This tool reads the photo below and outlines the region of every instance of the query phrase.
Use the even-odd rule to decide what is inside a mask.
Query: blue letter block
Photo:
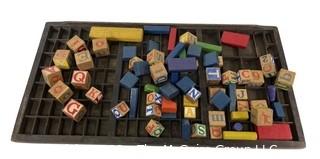
[[[218,66],[218,57],[216,52],[209,52],[211,53],[206,53],[203,57],[203,65],[204,67],[213,66]]]
[[[131,72],[127,72],[122,78],[120,81],[120,85],[128,89],[130,89],[138,82],[138,78],[132,73]]]
[[[160,90],[161,94],[169,99],[171,99],[175,97],[179,94],[179,90],[172,84],[170,83],[168,83],[160,87]]]
[[[223,110],[229,103],[230,102],[230,98],[223,92],[220,89],[215,95],[210,98],[210,104],[216,106],[219,110]]]
[[[187,56],[190,57],[195,57],[199,58],[201,55],[201,47],[197,45],[193,44],[192,44],[188,47]]]
[[[124,46],[123,48],[123,52],[122,59],[123,61],[127,61],[133,57],[136,56],[137,48],[136,46]]]
[[[187,91],[189,91],[193,86],[194,88],[195,84],[188,76],[185,76],[177,82],[176,85],[183,93],[187,93]]]

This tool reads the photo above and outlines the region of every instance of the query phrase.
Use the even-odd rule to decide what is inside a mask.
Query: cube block
[[[80,52],[86,50],[87,50],[87,48],[84,40],[83,40],[78,36],[77,35],[73,36],[70,40],[68,40],[66,44],[67,44],[70,49],[74,51],[72,52]]]
[[[183,34],[179,37],[179,42],[186,44],[196,44],[197,42],[197,37],[191,33],[189,32],[187,32]]]
[[[249,113],[246,111],[235,111],[231,112],[231,120],[234,121],[245,121],[249,119]]]
[[[168,75],[168,73],[163,63],[157,63],[150,66],[150,70],[151,76],[155,84],[157,84],[167,81]]]
[[[195,119],[196,117],[196,108],[194,107],[184,107],[184,118],[190,118]]]
[[[263,72],[260,70],[251,70],[251,79],[249,83],[247,84],[250,86],[262,86],[264,83],[264,79]]]
[[[192,125],[192,137],[206,137],[206,125],[197,123],[196,123]]]
[[[226,140],[257,140],[257,134],[256,132],[244,131],[223,131],[223,139]]]
[[[176,102],[175,102],[164,97],[163,96],[162,101],[161,112],[166,113],[176,113],[177,111],[177,106]]]
[[[222,110],[230,103],[230,99],[226,94],[219,90],[214,96],[210,98],[210,104],[215,106],[216,107],[220,110]]]
[[[169,34],[170,26],[154,25],[144,25],[143,27],[144,33],[149,34]]]
[[[217,67],[219,66],[218,57],[217,53],[215,52],[212,52],[204,54],[203,59],[203,66],[206,67],[210,67],[214,66]]]
[[[59,81],[56,83],[48,90],[51,95],[58,101],[63,104],[67,102],[72,96],[73,95],[73,91],[64,83],[61,81]]]
[[[273,110],[269,108],[254,108],[256,109],[251,109],[251,115],[250,119],[252,123],[253,123],[257,126],[269,126],[273,124]]]
[[[210,127],[225,127],[226,125],[225,112],[223,111],[208,111],[208,118]]]
[[[295,72],[294,72],[281,68],[279,72],[275,81],[275,86],[280,89],[288,91],[287,90],[292,87],[295,77]]]
[[[222,74],[222,81],[223,85],[227,85],[231,83],[237,83],[237,73],[233,71],[229,70],[225,72]]]
[[[128,72],[121,78],[120,83],[120,85],[128,89],[130,89],[135,86],[135,85],[138,81],[138,77],[136,77],[133,73],[129,72]]]
[[[93,39],[92,42],[92,48],[93,52],[96,56],[97,57],[101,57],[109,55],[110,53],[109,45],[108,44],[107,39],[103,38],[99,39]]]
[[[146,117],[161,117],[161,109],[159,105],[155,104],[149,104],[151,105],[147,105],[146,108]]]
[[[75,88],[79,89],[88,90],[90,88],[91,82],[91,77],[88,71],[79,71],[75,70],[74,72],[73,70],[72,80],[71,78],[71,83]]]
[[[189,57],[194,57],[199,58],[201,55],[201,47],[197,45],[193,44],[192,44],[190,45],[189,45],[187,53],[188,58]]]
[[[187,92],[186,96],[188,99],[194,102],[195,102],[200,98],[201,94],[201,92],[194,87],[193,87]]]
[[[230,45],[230,46],[242,48],[246,48],[249,42],[250,36],[246,34],[239,33],[227,31],[224,31],[221,38],[221,42],[224,44]]]
[[[165,53],[155,49],[153,49],[147,54],[147,58],[146,59],[149,64],[152,65],[156,63],[162,63],[163,65],[164,61]]]
[[[197,101],[193,101],[188,98],[188,97],[184,95],[183,98],[183,106],[186,107],[198,107],[198,99]]]
[[[157,42],[152,40],[148,40],[146,43],[147,47],[147,52],[148,52],[154,49],[157,50],[159,50],[160,45],[159,47],[160,44]]]
[[[136,63],[144,61],[140,58],[136,56],[132,57],[129,61],[129,62],[128,66],[129,70],[132,70],[134,66],[135,62]]]
[[[146,103],[147,105],[152,104],[160,104],[162,103],[162,99],[161,95],[155,92],[150,92],[152,93],[148,93],[146,96]]]
[[[183,93],[187,93],[190,89],[196,85],[188,76],[185,76],[179,80],[176,84],[176,85]]]
[[[102,100],[103,96],[102,92],[96,88],[95,87],[91,87],[86,93],[85,96],[94,103],[97,104]]]
[[[130,109],[126,103],[125,101],[122,101],[119,103],[111,109],[111,111],[113,114],[115,118],[120,118],[126,115],[130,110]]]
[[[73,99],[71,99],[65,106],[62,111],[63,111],[64,114],[75,121],[78,122],[81,120],[87,111],[84,105],[77,101]]]
[[[206,78],[208,83],[211,84],[216,85],[214,84],[219,84],[221,80],[221,75],[220,68],[218,67],[207,67],[206,70]]]
[[[56,66],[61,69],[70,69],[71,63],[71,54],[70,50],[64,50],[58,49],[60,50],[56,50],[55,55],[54,53],[53,61],[55,65]]]
[[[210,127],[210,138],[213,139],[222,139],[222,128],[221,127],[211,126]]]
[[[94,68],[94,65],[93,60],[89,51],[85,50],[86,51],[79,52],[74,54],[75,58],[76,64],[79,70],[88,70]]]
[[[161,86],[159,90],[160,90],[161,94],[169,99],[171,99],[175,97],[179,94],[179,91],[173,84],[169,83],[164,84],[166,85]]]
[[[156,137],[160,137],[160,136],[165,129],[163,125],[159,122],[155,120],[151,119],[150,120],[146,126],[145,129],[148,133],[151,136]]]
[[[247,101],[237,101],[237,111],[249,111],[250,110],[249,107],[249,102]]]
[[[142,62],[138,62],[134,64],[133,68],[135,75],[139,77],[140,76],[146,75],[150,73],[149,66],[149,64],[145,61],[140,61]]]
[[[136,46],[123,46],[123,50],[122,59],[123,61],[127,61],[136,56],[137,48]]]
[[[61,70],[56,66],[49,66],[51,67],[47,67],[41,70],[44,81],[48,84],[49,87],[51,87],[56,83],[59,81],[63,81],[63,78]]]
[[[152,92],[159,92],[160,91],[158,87],[152,84],[146,84],[144,87],[144,91],[149,93]]]
[[[259,57],[262,70],[263,73],[266,78],[272,77],[276,75],[277,71],[276,72],[276,67],[273,56],[271,54],[267,54]]]
[[[237,100],[248,100],[248,96],[247,91],[246,89],[236,89],[236,96]]]

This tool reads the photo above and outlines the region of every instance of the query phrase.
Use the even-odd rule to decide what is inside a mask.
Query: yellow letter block
[[[196,108],[194,107],[184,107],[184,118],[190,118],[195,119],[196,117]]]

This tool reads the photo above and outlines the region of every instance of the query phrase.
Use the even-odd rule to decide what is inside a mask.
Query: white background
[[[320,24],[319,26],[320,5],[313,1],[273,0],[263,1],[251,0],[239,1],[221,0],[216,2],[196,0],[192,1],[172,0],[145,1],[131,0],[125,1],[121,0],[109,1],[105,0],[100,2],[95,0],[79,1],[58,0],[33,2],[26,0],[5,2],[0,0],[0,50],[1,78],[0,127],[0,152],[1,158],[52,158],[57,159],[62,157],[75,158],[169,158],[239,158],[302,158],[312,154],[314,155],[319,148],[319,74],[319,34]],[[92,21],[137,22],[194,23],[229,24],[253,24],[278,26],[289,69],[297,72],[294,88],[297,102],[307,144],[306,149],[296,150],[252,150],[197,148],[140,147],[132,146],[78,145],[32,144],[12,143],[10,139],[15,120],[34,59],[44,25],[48,21]]]

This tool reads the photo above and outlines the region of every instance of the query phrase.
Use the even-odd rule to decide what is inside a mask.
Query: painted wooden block
[[[255,124],[257,126],[266,126],[270,125],[269,126],[273,124],[273,110],[269,108],[254,108],[256,109],[251,109],[251,114],[250,118],[251,122]]]
[[[190,44],[188,48],[187,55],[189,57],[194,57],[199,58],[201,55],[201,47],[195,44],[191,44],[191,46]]]
[[[155,117],[160,118],[161,116],[161,109],[159,105],[155,104],[149,104],[151,105],[147,105],[146,108],[146,117]]]
[[[130,89],[135,86],[135,85],[138,81],[138,77],[136,77],[133,73],[129,72],[128,72],[121,78],[120,83],[121,86],[126,88],[129,89]]]
[[[183,93],[187,93],[190,89],[196,85],[188,76],[185,76],[179,80],[176,84],[176,85]]]
[[[202,51],[207,52],[211,52],[216,51],[214,52],[220,53],[222,50],[222,46],[210,44],[208,43],[198,41],[196,44],[197,45],[201,47],[202,49]]]
[[[216,52],[209,52],[211,53],[207,53],[203,55],[203,66],[206,67],[211,67],[213,66],[218,67],[219,65],[218,57]]]
[[[237,111],[249,111],[250,110],[249,107],[249,102],[247,101],[237,101]]]
[[[235,111],[231,112],[231,120],[234,121],[245,121],[249,119],[249,113],[246,111]]]
[[[169,34],[170,26],[154,25],[144,25],[143,28],[145,34]]]
[[[87,111],[84,105],[77,101],[73,99],[72,99],[64,106],[63,110],[62,110],[65,115],[70,118],[77,122],[79,122],[83,117]]]
[[[219,90],[212,98],[211,96],[209,103],[210,101],[210,104],[214,106],[220,110],[226,109],[225,108],[230,102],[230,98],[223,92]]]
[[[211,126],[210,127],[210,138],[213,139],[222,139],[222,128],[221,127]]]
[[[136,56],[137,51],[137,47],[135,46],[123,46],[123,50],[122,59],[124,61],[128,61],[132,58]]]
[[[164,119],[176,119],[177,117],[177,113],[162,113],[162,114],[161,118]]]
[[[189,57],[185,58],[172,58],[168,59],[167,63],[168,67],[168,71],[171,72],[187,72],[196,71],[198,67],[198,65],[196,59],[197,58],[192,57]]]
[[[148,40],[146,43],[147,47],[147,50],[145,51],[149,52],[154,49],[157,50],[161,49],[160,48],[160,44],[157,42],[152,40]]]
[[[257,140],[257,134],[256,132],[242,131],[223,131],[223,139],[226,140]]]
[[[160,91],[158,87],[152,84],[146,84],[144,87],[144,91],[149,93],[152,92],[159,92]]]
[[[129,117],[131,118],[135,118],[136,116],[137,111],[138,107],[139,90],[139,89],[140,88],[131,88],[130,91],[130,106]]]
[[[149,74],[150,72],[149,64],[145,61],[140,61],[142,62],[138,62],[134,64],[133,68],[135,75],[139,77],[145,75]]]
[[[129,70],[133,70],[134,64],[140,62],[144,61],[140,58],[136,56],[135,56],[133,57],[129,60],[129,62],[128,66]]]
[[[260,70],[251,70],[251,79],[249,83],[247,84],[250,86],[262,86],[264,83],[264,79],[263,72]]]
[[[248,96],[247,91],[246,89],[236,89],[236,96],[237,100],[248,100]]]
[[[159,89],[162,95],[169,99],[171,99],[177,96],[178,94],[179,96],[179,92],[178,88],[176,88],[173,84],[169,83],[166,83],[166,84],[160,87]]]
[[[70,40],[68,40],[66,44],[67,44],[67,45],[72,51],[76,53],[76,52],[80,52],[86,50],[87,50],[87,48],[84,40],[83,40],[78,36],[77,35],[73,36]]]
[[[186,107],[198,107],[199,103],[198,105],[198,99],[197,101],[193,101],[188,98],[188,97],[184,95],[183,98],[183,106]]]
[[[274,124],[271,126],[257,126],[257,131],[259,140],[291,140],[293,139],[291,131],[290,126],[289,124]]]
[[[233,71],[229,70],[225,72],[222,74],[222,81],[223,85],[227,85],[231,83],[237,83],[237,73]]]
[[[186,96],[188,99],[194,102],[195,102],[200,98],[201,94],[201,92],[194,87],[193,87],[187,92]]]
[[[264,108],[268,108],[267,101],[265,100],[251,100],[250,103],[250,108],[253,109]]]
[[[274,114],[276,119],[283,120],[285,118],[285,114],[283,106],[280,102],[273,102]]]
[[[146,59],[150,65],[152,65],[156,63],[160,63],[159,62],[163,64],[164,62],[165,53],[155,49],[151,50],[147,55],[147,58]]]
[[[71,81],[71,83],[75,88],[84,90],[88,90],[90,88],[91,84],[91,77],[88,71],[82,71],[74,70],[73,73]]]
[[[173,50],[175,46],[176,43],[177,29],[176,27],[171,27],[170,30],[168,44],[168,49],[167,49],[169,52]]]
[[[196,117],[196,108],[194,107],[184,107],[184,118],[188,118],[195,119]]]
[[[167,63],[169,59],[178,57],[178,56],[185,47],[185,44],[179,42],[178,44],[177,42],[177,44],[171,52],[167,55],[166,59],[166,63]]]
[[[267,93],[269,101],[272,102],[276,101],[276,87],[273,85],[268,85],[267,88]]]
[[[231,112],[236,110],[236,84],[232,83],[228,85],[228,91],[230,100],[229,107],[229,111]]]
[[[154,64],[150,66],[150,70],[151,76],[155,84],[157,84],[167,81],[168,75],[168,73],[163,63],[157,63],[155,64]]]
[[[79,70],[88,70],[94,68],[94,65],[92,57],[89,51],[85,50],[86,51],[79,52],[74,54],[75,58],[76,64]]]
[[[171,83],[175,83],[179,81],[179,79],[180,73],[178,72],[171,72],[169,76],[170,80]]]
[[[212,97],[220,90],[224,93],[226,93],[226,89],[225,88],[215,87],[208,87],[209,99],[209,101],[211,97]]]
[[[176,113],[177,111],[177,106],[176,102],[175,102],[164,97],[163,96],[162,101],[161,112],[166,113]]]
[[[238,77],[238,84],[240,85],[244,84],[248,84],[250,83],[252,79],[252,75],[251,70],[247,69],[241,69],[243,70],[239,70],[237,75]]]
[[[62,104],[66,103],[72,96],[73,95],[73,91],[64,83],[61,81],[59,81],[55,83],[48,91],[54,98]]]
[[[192,137],[198,138],[199,137],[206,137],[207,135],[206,129],[206,125],[197,123],[196,123],[192,125]]]
[[[91,87],[86,93],[85,96],[94,103],[97,104],[102,100],[103,96],[102,92],[96,88],[95,87]]]
[[[120,118],[126,115],[130,110],[130,109],[126,103],[125,101],[121,101],[121,102],[117,104],[117,105],[112,108],[111,107],[111,111],[116,119]]]
[[[103,38],[101,39],[93,39],[92,42],[92,50],[96,57],[101,57],[109,55],[110,53],[109,45],[108,44],[107,39]]]
[[[276,75],[276,73],[277,73],[275,64],[273,56],[271,54],[267,54],[259,57],[262,70],[263,73],[266,78],[272,77]]]
[[[243,130],[243,124],[239,122],[235,122],[237,123],[234,123],[232,127],[234,129],[232,130],[241,131]]]
[[[295,72],[294,72],[281,68],[279,72],[278,73],[277,77],[275,81],[275,86],[280,89],[288,91],[286,90],[288,90],[292,87],[295,77]]]
[[[223,57],[222,56],[218,56],[218,65],[220,68],[223,67]]]
[[[161,106],[162,101],[161,103],[162,99],[161,95],[155,92],[150,92],[152,93],[148,93],[146,96],[146,103],[147,105],[152,104],[160,104]]]
[[[189,32],[187,32],[183,34],[179,37],[179,42],[186,44],[196,44],[197,42],[197,37],[191,33]]]
[[[50,87],[51,87],[56,83],[59,81],[63,81],[63,78],[61,70],[56,66],[49,66],[51,67],[47,67],[41,70],[42,74],[42,76],[44,80],[48,85]]]
[[[150,119],[150,120],[146,126],[145,129],[148,133],[151,136],[156,137],[160,137],[160,136],[163,132],[165,129],[165,128],[160,122],[153,119]]]
[[[208,84],[212,84],[215,85],[220,83],[221,79],[221,72],[219,67],[207,67],[206,70],[206,77]]]
[[[225,127],[226,125],[225,112],[223,111],[208,111],[208,118],[210,127]]]
[[[183,140],[187,141],[188,140],[190,139],[191,135],[191,127],[190,123],[188,119],[182,119],[182,123],[181,126],[182,132],[181,130]]]
[[[221,38],[221,43],[235,47],[244,48],[246,48],[249,42],[250,36],[246,34],[233,32],[228,31],[224,31]]]
[[[90,30],[89,36],[91,39],[95,39],[102,38],[108,39],[108,41],[113,41],[132,42],[142,42],[143,38],[143,30],[142,28],[124,27],[106,27],[96,26],[92,26]]]
[[[55,55],[54,53],[53,61],[55,65],[56,66],[61,69],[70,69],[71,63],[71,54],[70,50],[64,50],[58,49],[60,50],[56,50]]]

